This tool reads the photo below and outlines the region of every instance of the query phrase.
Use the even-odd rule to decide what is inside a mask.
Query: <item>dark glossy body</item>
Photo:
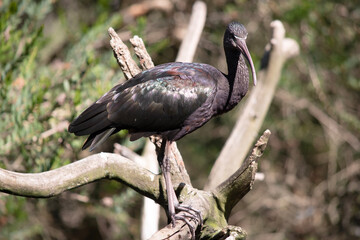
[[[142,72],[126,82],[116,86],[94,103],[69,125],[69,131],[79,135],[90,135],[83,147],[84,149],[91,145],[91,150],[102,140],[122,129],[128,129],[132,140],[145,136],[158,135],[169,141],[175,141],[205,124],[213,117],[230,110],[238,103],[247,92],[249,83],[249,72],[241,50],[236,42],[238,38],[234,38],[230,23],[224,37],[224,45],[228,66],[228,76],[210,65],[198,63],[184,63],[178,62],[163,64]],[[239,25],[235,25],[234,30],[247,32],[244,28],[235,29]],[[245,43],[246,34],[245,38],[241,38],[241,43]],[[251,58],[245,54],[246,59]]]
[[[122,129],[128,129],[132,140],[145,136],[160,135],[163,140],[157,157],[164,176],[167,193],[168,207],[168,215],[173,223],[177,220],[182,220],[188,225],[194,240],[195,230],[186,218],[198,220],[202,224],[201,212],[188,206],[181,206],[178,200],[171,181],[169,158],[170,146],[172,142],[179,139],[200,127],[209,121],[212,117],[231,110],[245,95],[248,90],[249,82],[249,74],[245,59],[249,62],[252,71],[254,84],[256,83],[255,69],[245,42],[247,33],[243,25],[233,22],[228,25],[224,37],[224,46],[228,68],[228,74],[226,75],[210,65],[197,63],[167,63],[142,72],[126,82],[116,86],[94,103],[69,125],[69,131],[79,135],[90,135],[82,148],[84,149],[90,146],[90,151],[107,139],[110,135]],[[186,214],[177,215],[176,210],[185,212]]]

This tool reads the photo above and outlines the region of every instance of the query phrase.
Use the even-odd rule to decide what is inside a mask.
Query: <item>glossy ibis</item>
[[[132,140],[153,135],[159,135],[162,139],[161,153],[164,158],[159,161],[165,179],[168,199],[168,213],[172,221],[179,218],[175,214],[175,210],[184,209],[179,203],[175,194],[171,181],[167,156],[171,142],[178,140],[205,124],[213,117],[226,112],[235,107],[248,91],[249,83],[249,72],[245,59],[247,60],[251,68],[254,85],[256,84],[256,73],[251,57],[246,45],[247,31],[243,25],[234,21],[226,27],[223,41],[228,70],[228,74],[223,73],[212,66],[200,63],[190,63],[176,62],[163,64],[142,72],[127,81],[112,88],[76,118],[69,126],[69,132],[79,135],[90,135],[84,144],[83,150],[90,146],[90,151],[106,140],[111,135],[123,129],[128,129]]]

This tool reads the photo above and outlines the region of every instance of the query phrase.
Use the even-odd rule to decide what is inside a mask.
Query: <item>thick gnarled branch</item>
[[[215,189],[211,191],[204,191],[196,189],[188,185],[180,186],[181,190],[180,196],[186,198],[182,199],[184,205],[190,205],[194,208],[200,211],[205,221],[200,235],[201,235],[200,239],[225,239],[226,236],[235,235],[239,237],[235,239],[242,239],[246,237],[246,233],[241,228],[227,225],[227,219],[232,209],[237,202],[251,190],[255,178],[255,174],[257,170],[257,161],[262,155],[265,149],[270,136],[270,131],[266,130],[254,146],[249,157],[237,171]],[[180,220],[173,228],[170,224],[152,236],[151,240],[160,239],[189,239],[191,236],[187,226]],[[198,222],[190,220],[191,224],[195,230],[198,226]]]
[[[73,189],[101,179],[112,179],[124,183],[143,195],[148,197],[163,205],[166,201],[161,182],[163,182],[162,175],[156,175],[128,159],[112,153],[99,153],[57,169],[40,173],[18,173],[0,169],[0,191],[20,196],[46,198],[57,195],[67,190]],[[188,185],[180,184],[175,186],[180,192],[180,200],[186,205],[190,205],[200,211],[205,221],[204,229],[201,235],[208,236],[209,234],[215,236],[227,232],[228,227],[226,221],[226,217],[224,214],[226,201],[222,201],[225,190],[229,191],[234,183],[246,186],[250,186],[254,179],[256,169],[252,165],[261,155],[268,139],[269,133],[265,131],[264,135],[255,146],[249,159],[246,163],[239,171],[238,177],[234,180],[234,176],[230,177],[223,186],[221,186],[213,192],[202,191],[194,188]],[[177,221],[175,227],[168,225],[150,239],[183,239],[183,237],[189,238],[190,234],[188,228],[182,221]],[[245,187],[237,193],[242,197],[250,190],[250,187]],[[191,221],[195,230],[198,226],[198,222]],[[216,229],[212,223],[216,223]]]
[[[226,180],[218,186],[216,188],[213,192],[220,199],[224,199],[222,201],[225,205],[225,216],[228,217],[232,209],[246,194],[252,187],[255,179],[255,175],[257,168],[257,161],[262,155],[266,147],[271,134],[270,130],[266,130],[256,143],[251,152],[250,156],[245,160],[240,168]],[[244,172],[249,169],[248,174],[252,174],[251,176],[247,176]]]
[[[0,169],[0,191],[20,196],[44,198],[55,196],[63,192],[89,183],[101,179],[111,179],[116,180],[125,184],[142,194],[156,201],[160,200],[160,182],[161,175],[154,174],[130,160],[116,154],[108,153],[99,153],[85,158],[65,166],[53,170],[40,173],[19,173]]]

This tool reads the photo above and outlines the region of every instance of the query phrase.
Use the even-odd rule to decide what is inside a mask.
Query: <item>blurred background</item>
[[[288,35],[299,43],[301,51],[299,56],[286,63],[275,97],[261,131],[268,128],[273,132],[265,154],[260,160],[259,171],[265,174],[264,181],[256,181],[253,189],[233,210],[230,223],[244,228],[248,233],[248,239],[360,239],[360,46],[360,5],[352,1],[304,1],[286,0],[272,1],[215,0],[206,2],[208,7],[207,20],[194,61],[207,63],[225,71],[226,66],[222,45],[223,33],[228,22],[235,20],[244,24],[249,32],[247,44],[258,70],[264,49],[271,36],[270,21],[277,19],[282,20]],[[112,26],[125,42],[135,34],[143,38],[155,64],[174,61],[188,23],[194,1],[174,0],[160,0],[146,1],[122,0],[74,1],[66,0],[18,1],[0,0],[0,167],[17,172],[42,172],[68,164],[89,154],[80,150],[85,138],[75,136],[67,132],[67,126],[82,110],[124,78],[116,62],[109,44],[107,29]],[[102,180],[48,199],[29,199],[0,193],[0,239],[139,239],[142,196],[114,181]],[[236,119],[238,108],[228,114],[214,119],[195,133],[181,140],[178,144],[194,186],[202,189],[212,166],[229,134]],[[141,154],[145,140],[130,143],[125,132],[120,132],[105,144],[100,151],[113,151],[113,143],[118,142]],[[163,211],[162,224],[167,223]]]

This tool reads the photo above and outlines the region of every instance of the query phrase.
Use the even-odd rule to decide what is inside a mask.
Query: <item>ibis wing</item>
[[[107,111],[109,120],[122,128],[130,129],[134,131],[147,132],[161,132],[181,128],[186,119],[209,99],[215,88],[210,85],[206,85],[199,81],[194,81],[193,76],[184,73],[175,75],[170,72],[166,72],[166,74],[159,74],[156,78],[145,81],[124,89],[120,89],[114,93],[112,98],[107,105]]]
[[[84,146],[84,149],[93,142],[97,142],[96,137],[101,135],[110,129],[115,128],[114,133],[122,129],[128,129],[134,133],[159,133],[176,129],[180,129],[193,113],[202,106],[209,106],[204,103],[211,103],[216,89],[216,82],[208,72],[204,70],[204,66],[210,66],[202,64],[172,63],[157,66],[149,70],[144,71],[128,81],[115,87],[105,94],[88,108],[77,118],[70,124],[69,131],[79,135],[90,135],[87,142]]]

